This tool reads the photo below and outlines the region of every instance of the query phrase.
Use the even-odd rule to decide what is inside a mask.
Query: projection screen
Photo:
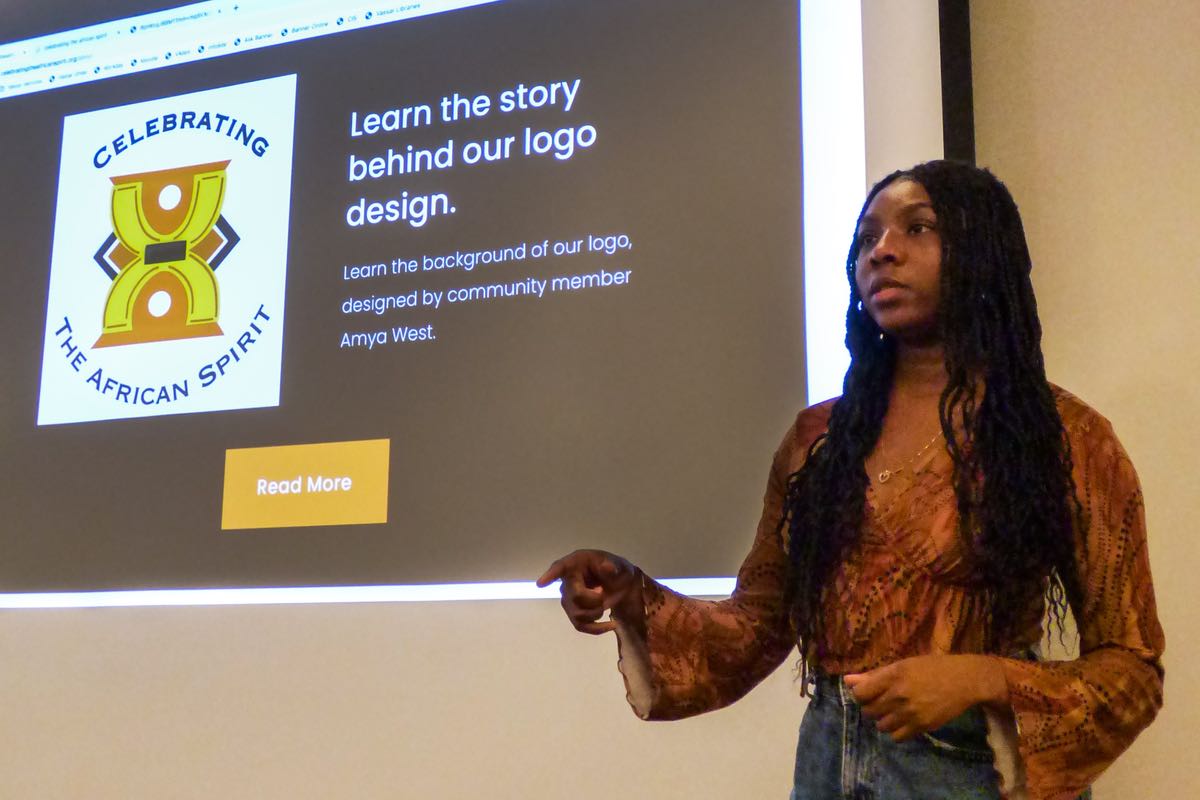
[[[4,515],[0,605],[223,601],[193,590],[266,590],[281,601],[534,596],[529,580],[561,552],[586,544],[621,552],[685,590],[724,592],[753,531],[771,454],[799,408],[838,393],[843,368],[844,260],[855,213],[875,159],[940,156],[941,120],[918,103],[903,126],[870,119],[898,98],[869,43],[907,29],[896,11],[841,2],[658,0],[448,0],[404,3],[236,2],[217,0],[144,13],[144,4],[110,3],[107,19],[35,19],[30,37],[0,45],[0,165],[10,188],[2,219],[9,279],[3,302],[5,392],[0,399]],[[936,3],[919,3],[934,50],[918,56],[924,96],[939,98]],[[904,125],[915,130],[916,144],[896,145]]]

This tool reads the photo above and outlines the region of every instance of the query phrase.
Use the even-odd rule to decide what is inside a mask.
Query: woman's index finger
[[[886,676],[885,668],[867,672],[844,676],[844,680],[858,704],[867,704],[873,701],[886,690],[888,683]]]
[[[560,579],[564,572],[564,559],[560,558],[552,563],[542,575],[537,579],[536,584],[539,588],[544,588],[556,580]]]

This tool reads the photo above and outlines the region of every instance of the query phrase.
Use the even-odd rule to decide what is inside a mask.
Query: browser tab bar
[[[270,0],[249,5],[243,0],[208,0],[174,9],[122,19],[0,46],[0,99],[221,56],[491,3],[499,0],[425,0],[421,2],[366,4],[353,10],[331,9],[329,3],[312,0]]]

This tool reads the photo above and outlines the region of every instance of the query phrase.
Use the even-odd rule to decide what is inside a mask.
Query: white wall
[[[976,0],[971,4],[978,161],[1006,179],[1021,208],[1035,264],[1034,276],[1045,333],[1044,348],[1051,378],[1074,391],[1110,418],[1138,468],[1146,497],[1151,563],[1166,637],[1166,703],[1160,718],[1097,785],[1098,799],[1200,797],[1191,738],[1200,728],[1200,640],[1195,613],[1200,552],[1200,538],[1194,534],[1200,503],[1192,466],[1200,449],[1200,354],[1200,314],[1200,163],[1196,133],[1200,128],[1200,10],[1195,0],[1094,1],[1055,0]]]
[[[649,724],[637,720],[625,705],[612,640],[581,637],[566,625],[557,604],[538,600],[489,603],[12,611],[0,615],[0,797],[10,800],[173,798],[240,800],[331,798],[786,797],[796,726],[802,705],[786,668],[736,707],[681,724]]]

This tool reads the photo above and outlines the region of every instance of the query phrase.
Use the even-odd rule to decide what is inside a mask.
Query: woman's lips
[[[880,279],[873,282],[870,287],[870,299],[878,303],[887,303],[898,299],[908,287],[898,281],[890,279]]]
[[[874,291],[871,296],[871,300],[877,304],[885,304],[899,300],[905,291],[905,287],[899,286],[887,286]]]

